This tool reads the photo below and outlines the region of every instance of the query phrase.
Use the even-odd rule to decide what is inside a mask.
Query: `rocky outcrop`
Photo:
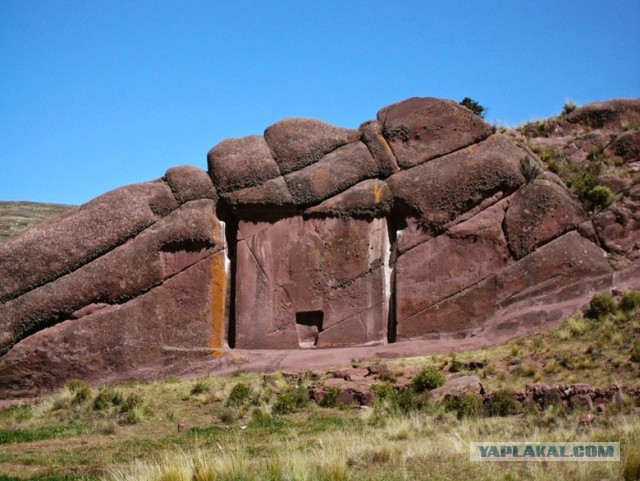
[[[207,173],[193,167],[183,166],[169,170],[164,178],[150,183],[128,186],[108,193],[47,223],[41,224],[14,239],[0,250],[3,301],[0,305],[0,394],[4,396],[30,394],[60,385],[65,379],[76,377],[98,381],[113,372],[123,373],[149,365],[159,365],[203,353],[214,353],[224,345],[224,311],[227,291],[224,246],[224,230],[216,215],[215,189]]]
[[[596,289],[640,287],[640,228],[637,167],[639,102],[620,100],[589,105],[544,124],[501,133],[458,103],[432,98],[414,98],[380,109],[377,119],[365,122],[355,131],[308,119],[286,119],[267,128],[264,135],[225,140],[208,152],[208,172],[187,165],[169,169],[161,180],[119,188],[18,236],[0,248],[0,396],[26,395],[57,386],[73,376],[95,381],[147,369],[216,356],[232,356],[233,349],[303,349],[380,344],[417,339],[477,338],[483,342],[550,326],[579,309]],[[586,195],[595,182],[612,187],[615,202],[607,206],[593,204]],[[591,168],[594,161],[605,165],[609,154],[612,168]],[[363,396],[349,387],[344,398]],[[557,166],[558,159],[583,167]]]

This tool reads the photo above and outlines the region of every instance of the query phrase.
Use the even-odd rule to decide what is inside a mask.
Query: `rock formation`
[[[612,288],[640,287],[640,100],[620,100],[591,104],[561,117],[501,133],[455,101],[414,97],[385,108],[355,131],[309,119],[289,118],[267,128],[264,135],[225,140],[208,152],[208,172],[187,166],[173,168],[157,181],[120,188],[21,234],[0,247],[0,397],[23,396],[59,386],[71,377],[97,381],[173,364],[233,355],[234,349],[301,349],[371,345],[425,339],[477,338],[490,342],[494,332],[517,334],[550,326],[579,309],[594,291]],[[599,204],[578,188],[596,161],[600,170],[587,179],[613,190],[615,201],[610,205]]]

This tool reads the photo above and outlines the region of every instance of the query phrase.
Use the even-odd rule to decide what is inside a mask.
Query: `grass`
[[[479,396],[471,395],[433,405],[413,389],[396,390],[392,381],[379,380],[374,390],[379,399],[368,409],[308,403],[304,379],[291,380],[278,373],[266,375],[241,373],[231,378],[210,377],[193,380],[170,379],[165,382],[129,383],[95,389],[73,383],[56,393],[29,404],[0,410],[0,479],[173,480],[241,479],[246,480],[402,480],[505,479],[512,480],[635,479],[640,469],[640,421],[631,398],[622,407],[599,415],[588,428],[580,424],[581,412],[552,407],[540,412],[514,406],[512,392],[533,381],[554,384],[587,382],[595,386],[621,385],[640,388],[640,345],[636,339],[640,323],[638,295],[626,292],[621,302],[603,302],[605,312],[591,318],[578,314],[555,329],[490,348],[473,351],[384,361],[396,378],[409,382],[420,372],[429,372],[429,379],[477,374],[493,398],[483,406]],[[619,463],[471,463],[468,458],[469,442],[487,440],[540,441],[621,441],[623,460]],[[483,368],[467,368],[471,361],[482,362]]]

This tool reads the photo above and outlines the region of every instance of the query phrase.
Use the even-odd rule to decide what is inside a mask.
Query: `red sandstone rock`
[[[429,240],[400,255],[396,262],[396,302],[398,317],[400,322],[457,293],[461,292],[494,274],[512,262],[504,235],[501,228],[505,213],[506,202],[502,202],[484,211],[467,221],[454,227],[444,234]]]
[[[385,178],[400,170],[396,159],[390,146],[382,134],[382,130],[378,121],[369,121],[362,124],[359,129],[362,134],[362,141],[364,142],[379,166],[380,175]]]
[[[270,148],[279,167],[280,171],[283,175],[303,168],[316,162],[330,152],[348,143],[357,141],[360,137],[360,132],[334,126],[317,120],[304,118],[288,118],[273,124],[265,130],[264,137]]]
[[[341,346],[383,341],[386,334],[387,305],[384,275],[384,260],[386,253],[386,228],[384,219],[368,222],[363,220],[315,219],[305,221],[300,217],[294,217],[271,224],[263,223],[253,226],[240,222],[237,251],[237,278],[236,291],[241,294],[236,301],[236,348],[284,348]]]
[[[431,402],[437,402],[442,401],[445,397],[450,396],[458,397],[467,394],[475,394],[480,395],[484,394],[484,388],[478,376],[474,375],[469,376],[462,376],[448,380],[445,385],[428,392],[428,397]]]
[[[264,209],[273,210],[273,208],[289,207],[294,205],[294,201],[288,189],[283,177],[277,177],[256,186],[234,191],[221,196],[224,201],[236,210],[244,210],[251,209],[253,213],[258,212]]]
[[[628,163],[636,162],[640,161],[640,130],[636,129],[622,133],[620,136],[605,149],[604,153],[607,158],[614,159],[619,159]]]
[[[107,193],[66,214],[36,226],[4,244],[0,250],[0,270],[2,277],[0,284],[0,303],[75,270],[133,237],[178,207],[170,188],[162,182],[126,186]]]
[[[0,377],[3,386],[0,390],[3,397],[34,395],[45,390],[58,388],[71,378],[80,378],[89,381],[98,381],[116,373],[123,374],[145,367],[157,367],[181,360],[203,358],[211,352],[214,332],[211,320],[211,307],[212,257],[210,256],[146,293],[125,303],[100,310],[79,320],[70,320],[36,333],[21,341],[0,359]]]
[[[428,228],[437,229],[498,192],[510,193],[526,182],[520,170],[520,162],[525,155],[509,138],[503,135],[494,135],[486,141],[391,176],[387,182],[396,200],[405,205],[420,218],[423,225]]]
[[[549,181],[536,179],[524,186],[515,193],[510,201],[505,220],[505,231],[512,251],[518,259],[531,252],[544,243],[555,238],[569,230],[574,229],[588,218],[580,204],[570,196],[566,189]]]
[[[378,176],[378,166],[366,147],[362,142],[354,142],[339,148],[324,156],[317,162],[302,169],[284,176],[288,189],[297,205],[308,205],[320,202],[345,190],[361,181]]]
[[[583,302],[583,295],[588,294],[593,286],[600,286],[597,281],[604,276],[606,282],[610,282],[611,269],[602,250],[575,232],[569,232],[495,274],[423,310],[416,311],[398,286],[397,300],[397,331],[398,339],[426,336],[471,335],[485,329],[515,329],[520,323],[557,321],[567,309],[578,309]],[[564,302],[565,309],[555,316],[551,310],[544,310],[544,304],[552,305]],[[538,311],[526,311],[525,306],[536,305],[536,296],[546,296]],[[510,310],[500,313],[509,306]]]
[[[330,215],[338,217],[342,216],[349,217],[381,217],[389,213],[393,201],[393,197],[385,181],[377,179],[370,179],[359,183],[334,197],[330,198],[316,206],[308,208],[305,212],[307,214],[319,214]]]
[[[491,126],[478,116],[453,101],[433,98],[412,98],[383,108],[378,113],[378,120],[382,126],[382,131],[397,159],[399,165],[404,169],[409,168],[429,160],[452,152],[480,141],[489,136],[493,130]]]
[[[235,330],[235,347],[282,348],[345,346],[382,343],[389,337],[439,339],[478,336],[491,342],[512,332],[540,329],[574,313],[596,291],[616,286],[639,288],[640,230],[640,194],[635,176],[637,132],[620,133],[638,120],[638,101],[616,101],[586,106],[569,117],[546,122],[539,146],[552,146],[574,161],[589,162],[593,150],[611,156],[616,167],[598,178],[617,192],[615,203],[589,221],[558,179],[547,171],[525,186],[533,175],[523,175],[523,158],[533,156],[523,138],[493,135],[488,124],[453,102],[433,99],[410,99],[380,110],[379,121],[366,122],[357,132],[306,119],[289,119],[271,126],[264,135],[224,141],[209,152],[210,180],[202,170],[187,166],[170,169],[161,181],[118,189],[49,222],[0,247],[0,345],[12,348],[0,358],[0,396],[23,395],[59,385],[72,376],[96,381],[146,368],[150,373],[183,360],[203,359],[225,347],[227,329]],[[229,291],[222,227],[214,212],[217,192],[220,196],[219,211],[230,229],[237,224],[237,244],[228,250],[235,264],[236,292]],[[347,402],[366,403],[371,398],[362,375],[349,371],[350,381],[336,380]],[[308,361],[330,358],[341,351],[305,353]],[[581,403],[574,392],[560,389],[561,403]],[[407,225],[391,252],[388,237]],[[611,392],[594,393],[594,404],[610,398]],[[230,301],[235,304],[235,319],[226,311]],[[388,316],[390,295],[396,309]],[[605,129],[589,131],[592,125],[603,125]]]
[[[640,122],[640,99],[615,99],[601,102],[595,102],[576,109],[567,116],[567,121],[574,124],[580,124],[592,128],[617,128],[624,127],[623,122],[630,123],[635,123]]]
[[[225,193],[240,189],[257,185],[279,176],[280,172],[277,165],[265,140],[262,136],[249,136],[241,138],[235,138],[224,140],[209,151],[208,156],[208,169],[218,193]]]
[[[640,258],[640,184],[632,188],[629,193],[618,200],[609,208],[597,214],[592,221],[598,238],[605,249],[619,256],[624,256],[627,262],[618,263],[624,265],[629,262]]]
[[[0,305],[0,317],[2,321],[0,335],[0,352],[32,333],[67,319],[83,307],[96,303],[115,304],[134,297],[153,287],[163,280],[176,274],[210,254],[212,247],[223,248],[219,224],[214,211],[214,202],[205,199],[187,203],[131,240],[71,273],[30,291],[15,299]]]
[[[208,173],[196,167],[185,165],[172,168],[166,171],[165,176],[166,180],[179,204],[183,204],[192,200],[205,199],[217,200],[217,194]]]

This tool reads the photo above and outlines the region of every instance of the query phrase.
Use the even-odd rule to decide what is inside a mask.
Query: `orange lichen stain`
[[[211,270],[210,297],[210,310],[211,334],[209,344],[212,354],[218,357],[223,356],[225,306],[227,287],[227,277],[225,267],[225,257],[224,252],[220,252],[212,257]]]
[[[213,238],[216,246],[222,246],[224,243],[223,236],[222,225],[220,222],[216,221],[214,224],[213,231]]]
[[[382,199],[383,191],[383,187],[380,185],[375,185],[373,188],[375,200],[375,203],[379,203]]]

